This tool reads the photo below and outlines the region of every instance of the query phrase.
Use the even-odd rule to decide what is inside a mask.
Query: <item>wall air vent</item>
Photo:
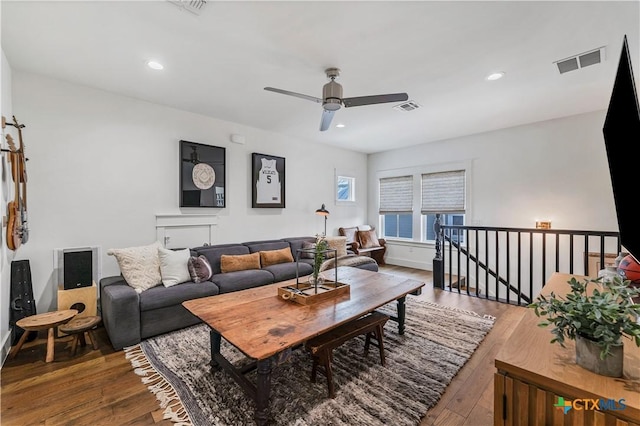
[[[186,10],[197,15],[199,15],[207,0],[167,0],[170,2],[178,6],[181,10]]]
[[[605,60],[605,47],[600,47],[600,48],[592,50],[567,58],[554,62],[557,66],[560,73],[561,74],[578,69],[599,63]]]
[[[404,112],[408,112],[417,109],[421,107],[421,105],[420,105],[414,101],[408,101],[397,105],[393,107],[395,109]]]

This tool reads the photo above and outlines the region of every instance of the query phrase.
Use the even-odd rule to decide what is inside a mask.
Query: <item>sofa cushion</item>
[[[192,249],[197,255],[204,255],[211,266],[213,275],[221,273],[220,264],[220,259],[223,254],[231,255],[250,254],[248,247],[240,244],[225,244],[218,246],[215,245],[211,246],[204,246]]]
[[[262,269],[268,271],[272,273],[274,278],[274,282],[284,281],[291,279],[296,278],[296,262],[290,262],[286,263],[282,263],[268,266]],[[313,268],[311,264],[303,262],[299,262],[297,265],[298,269],[298,276],[300,277],[308,275],[313,272]]]
[[[193,282],[198,283],[209,280],[212,275],[212,268],[207,259],[203,254],[198,256],[191,256],[188,261],[188,268],[191,279]]]
[[[116,249],[108,249],[107,254],[115,257],[121,272],[127,283],[139,293],[162,283],[160,269],[160,262],[158,254],[158,248],[162,246],[157,240],[155,243],[149,245]]]
[[[273,283],[274,281],[273,274],[265,269],[260,269],[258,270],[248,270],[217,274],[214,274],[211,279],[218,287],[220,289],[220,293],[227,293]]]
[[[312,266],[313,268],[314,262],[315,264],[314,259],[304,258],[300,258],[298,261],[298,263],[305,263]]]
[[[364,249],[369,248],[380,247],[380,243],[375,230],[373,229],[366,231],[358,231],[358,235],[360,242],[361,247]]]
[[[294,262],[294,260],[290,249],[287,245],[287,247],[277,250],[259,251],[260,259],[260,264],[264,267],[277,264],[290,262]]]
[[[219,293],[219,288],[212,282],[207,281],[199,283],[188,282],[168,287],[160,286],[152,288],[140,294],[140,310],[145,311],[162,308],[174,305],[178,305],[187,300],[215,295]]]
[[[160,263],[161,278],[164,286],[168,287],[191,280],[190,274],[188,268],[188,263],[190,256],[190,249],[176,250],[169,250],[159,246],[158,252]]]
[[[176,305],[170,306],[140,312],[140,338],[145,339],[150,337],[180,329],[201,323],[201,320],[180,304]]]
[[[236,255],[221,255],[221,272],[224,273],[231,272],[254,269],[260,269],[260,253],[250,253],[252,254]]]
[[[298,249],[303,248],[303,244],[308,243],[315,243],[317,237],[291,237],[283,239],[283,240],[289,243],[292,254],[295,260],[298,253]]]
[[[270,240],[268,241],[248,242],[242,244],[248,247],[251,253],[263,251],[268,251],[281,249],[286,248],[290,248],[290,244],[288,242],[280,240]]]

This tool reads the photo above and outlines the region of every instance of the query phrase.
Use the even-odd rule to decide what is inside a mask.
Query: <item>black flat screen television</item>
[[[604,139],[612,184],[621,244],[636,260],[640,260],[640,212],[636,195],[640,170],[640,164],[636,164],[635,155],[635,150],[640,144],[640,112],[627,40],[625,35],[617,72],[603,129]]]

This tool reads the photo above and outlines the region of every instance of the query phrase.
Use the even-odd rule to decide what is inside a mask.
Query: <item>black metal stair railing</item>
[[[534,299],[553,272],[594,276],[622,250],[618,232],[573,230],[442,225],[436,219],[436,252],[433,262],[434,287],[513,304],[526,305]]]

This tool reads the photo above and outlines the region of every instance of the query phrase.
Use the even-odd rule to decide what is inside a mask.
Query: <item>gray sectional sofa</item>
[[[169,287],[160,285],[138,293],[129,285],[121,275],[102,278],[100,282],[100,303],[103,322],[112,344],[116,350],[139,343],[143,339],[197,324],[201,321],[182,306],[183,301],[246,289],[291,279],[296,277],[296,261],[267,266],[263,268],[222,273],[220,265],[222,255],[239,255],[278,249],[289,248],[295,260],[297,249],[302,248],[303,242],[314,242],[316,237],[294,237],[276,240],[257,241],[196,247],[191,249],[191,256],[204,255],[210,263],[213,274],[209,281],[197,283],[187,282]],[[298,266],[300,276],[310,275],[313,270],[313,259],[300,259]],[[378,264],[365,257],[363,262],[356,262],[358,268],[378,271]]]

